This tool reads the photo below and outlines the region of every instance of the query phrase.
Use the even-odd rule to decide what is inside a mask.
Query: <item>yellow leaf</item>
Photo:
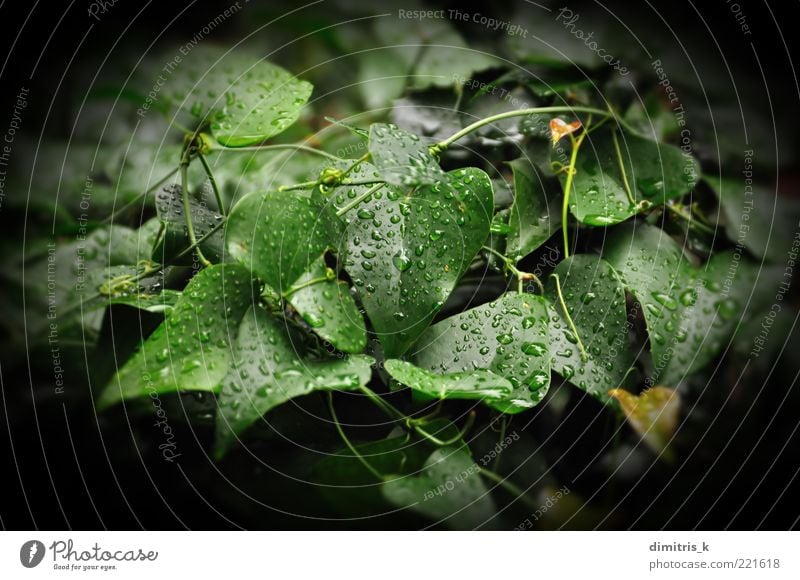
[[[574,132],[581,128],[582,125],[580,121],[574,121],[568,124],[560,118],[554,118],[550,120],[549,126],[551,133],[552,142],[554,146],[561,138]]]
[[[649,447],[658,453],[664,451],[676,428],[681,403],[680,396],[677,391],[663,386],[655,386],[645,391],[638,396],[622,389],[615,389],[608,391],[610,395],[618,400],[632,428],[638,433]]]

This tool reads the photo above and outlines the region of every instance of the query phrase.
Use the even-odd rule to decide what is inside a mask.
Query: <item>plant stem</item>
[[[331,415],[337,431],[347,447],[356,459],[358,459],[367,470],[380,481],[383,481],[383,477],[357,450],[346,435],[339,421],[334,408],[333,397],[333,393],[329,392],[328,395],[328,402]]]
[[[181,190],[183,206],[190,244],[194,246],[201,264],[205,267],[211,266],[211,262],[203,255],[202,251],[198,245],[198,242],[194,228],[191,213],[191,209],[189,201],[188,178],[188,158],[181,161]]]
[[[517,277],[518,283],[518,293],[523,294],[523,281],[526,279],[530,279],[534,280],[542,293],[544,293],[543,285],[537,276],[531,273],[521,271],[514,265],[513,260],[507,257],[501,253],[488,246],[483,246],[482,249],[491,253],[503,261],[505,267],[509,270]]]
[[[351,201],[336,212],[336,216],[340,217],[355,207],[368,198],[382,187],[386,183],[382,182],[377,184],[362,194]]]
[[[331,160],[342,161],[339,157],[325,151],[304,145],[300,144],[275,144],[271,145],[252,146],[242,147],[229,147],[221,146],[211,148],[211,151],[238,152],[254,152],[276,150],[295,150],[318,155]]]
[[[613,129],[612,134],[612,139],[619,166],[620,171],[623,181],[624,188],[629,201],[632,207],[636,207],[636,202],[633,195],[628,179],[620,147],[618,142],[617,131]]]
[[[556,292],[560,303],[571,330],[575,336],[581,352],[581,358],[584,363],[588,360],[588,356],[568,309],[563,296],[558,274],[552,273],[550,276],[555,279],[556,285]]]
[[[312,181],[308,181],[292,185],[286,186],[280,186],[277,190],[281,192],[286,191],[300,190],[311,189],[317,186],[319,182],[317,179]]]
[[[715,230],[695,218],[690,214],[684,214],[678,207],[666,202],[665,207],[677,216],[687,221],[691,227],[694,227],[714,236]]]
[[[541,507],[528,497],[522,489],[493,471],[483,468],[479,468],[479,473],[488,479],[489,479],[506,489],[510,493],[534,510],[538,510]]]
[[[395,407],[380,397],[380,396],[365,385],[361,385],[360,389],[374,404],[382,409],[387,414],[400,420],[407,421],[411,419]]]
[[[463,429],[458,432],[458,434],[446,440],[442,440],[428,432],[416,423],[411,425],[417,433],[437,446],[446,446],[454,444],[463,439],[465,435],[473,426],[476,414],[474,411],[469,413],[467,421]]]
[[[198,151],[198,157],[208,177],[218,205],[219,210],[222,215],[227,215],[218,185],[214,175],[204,155]]]
[[[567,169],[567,175],[564,188],[564,198],[562,206],[562,228],[564,247],[564,257],[569,258],[569,240],[568,229],[569,201],[573,180],[576,170],[575,166],[577,159],[577,154],[584,139],[587,134],[585,129],[579,138],[575,139],[570,133],[570,137],[572,144],[572,148],[569,165]]]
[[[287,290],[283,294],[283,298],[289,298],[293,294],[298,291],[304,288],[320,283],[325,282],[331,280],[326,276],[324,277],[314,278],[306,281],[302,283],[292,286]]]
[[[546,113],[575,113],[579,112],[599,115],[605,117],[614,117],[619,123],[620,119],[611,112],[597,108],[581,106],[547,106],[515,110],[493,115],[477,121],[460,130],[448,138],[436,144],[434,148],[439,151],[445,149],[457,140],[482,127],[497,121],[517,116],[525,116],[533,114]]]

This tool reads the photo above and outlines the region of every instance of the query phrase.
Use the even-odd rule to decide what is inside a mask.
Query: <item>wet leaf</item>
[[[514,202],[511,210],[508,224],[511,230],[506,238],[507,242],[506,253],[509,257],[519,259],[534,251],[561,228],[560,213],[562,204],[562,195],[556,184],[537,171],[530,160],[523,157],[510,162],[513,173],[514,187]]]
[[[245,316],[238,331],[233,364],[222,383],[217,420],[215,455],[220,458],[245,430],[269,410],[297,397],[321,390],[353,390],[370,381],[372,358],[364,355],[356,355],[324,361],[306,359],[301,346],[292,342],[284,321],[273,317],[258,307],[252,307]]]
[[[300,286],[313,280],[325,279],[325,281],[312,284],[291,293],[288,300],[314,332],[338,350],[349,353],[362,352],[366,346],[366,330],[363,317],[357,306],[347,283],[336,279],[335,274],[326,279],[328,270],[323,259],[319,259],[311,268],[295,282],[294,286]]]
[[[108,297],[101,303],[105,305],[125,305],[149,312],[169,314],[175,306],[180,298],[182,292],[166,289],[156,294],[137,293],[119,296]]]
[[[548,390],[550,382],[550,365],[548,327],[549,319],[546,301],[541,297],[532,295],[507,293],[498,300],[450,317],[430,327],[417,341],[412,359],[417,365],[435,373],[469,372],[478,369],[485,369],[508,380],[514,389],[502,399],[486,400],[487,404],[503,412],[516,413],[531,408],[541,401]]]
[[[731,252],[715,254],[706,265],[698,268],[692,265],[678,244],[658,227],[639,224],[626,225],[612,232],[605,245],[604,256],[619,274],[626,287],[640,303],[647,326],[654,367],[654,379],[657,383],[674,386],[684,377],[706,365],[721,351],[745,313],[744,307],[752,288],[753,267],[746,262],[734,258]]]
[[[489,399],[506,399],[512,394],[513,386],[509,381],[500,376],[485,370],[475,370],[442,374],[433,373],[408,362],[395,359],[390,359],[385,362],[385,369],[393,378],[413,390],[438,399],[476,399],[480,400]]]
[[[487,175],[479,169],[469,168],[449,172],[441,183],[417,189],[406,195],[401,195],[396,188],[381,189],[344,216],[348,221],[345,237],[346,247],[338,253],[345,256],[344,265],[361,297],[361,301],[388,358],[401,355],[431,322],[488,236],[493,204],[491,183]]]
[[[638,204],[643,201],[658,205],[689,192],[699,180],[699,163],[676,147],[625,133],[618,134],[618,142],[632,196],[637,205],[631,206],[627,196],[618,157],[616,153],[611,132],[601,130],[587,138],[578,154],[570,199],[570,211],[580,221],[589,225],[600,226],[612,225],[624,221],[640,211]],[[563,186],[566,180],[566,172],[561,172],[560,177]],[[557,148],[554,152],[554,160],[559,156]]]
[[[199,120],[207,120],[216,139],[225,146],[236,147],[258,143],[282,132],[296,121],[313,88],[311,84],[298,79],[280,67],[239,49],[232,51],[216,47],[201,45],[196,47],[166,75],[160,70],[164,62],[174,62],[174,53],[164,59],[154,59],[159,68],[144,75],[139,84],[146,95],[161,75],[168,76],[157,93],[156,104],[176,107]]]
[[[245,312],[252,302],[254,295],[253,281],[249,272],[239,265],[221,265],[210,266],[198,273],[189,283],[167,318],[144,343],[140,349],[117,373],[102,393],[98,402],[99,407],[105,408],[126,399],[183,391],[216,391],[227,372],[231,360],[230,345]]]
[[[657,453],[663,452],[666,448],[675,431],[681,406],[681,401],[679,393],[672,389],[661,386],[654,386],[639,395],[635,395],[622,389],[614,389],[608,393],[619,401],[621,407],[631,426],[651,449]]]
[[[372,161],[379,171],[384,180],[391,184],[402,186],[412,186],[437,183],[445,178],[436,158],[428,152],[428,145],[417,136],[400,129],[394,124],[377,124],[370,125],[369,150]]]
[[[174,263],[180,265],[192,265],[194,258],[193,252],[188,252],[175,262],[177,257],[191,245],[180,186],[172,185],[157,192],[155,204],[159,219],[164,226],[162,234],[153,250],[152,260],[163,263]],[[223,217],[220,213],[211,210],[205,203],[190,194],[189,205],[193,228],[198,241],[217,227],[216,231],[198,245],[205,257],[216,264],[222,260],[223,252],[224,236],[221,224]]]
[[[620,385],[626,373],[633,363],[628,339],[629,329],[624,289],[621,281],[609,263],[592,255],[575,255],[559,263],[554,272],[558,277],[564,302],[577,332],[577,337],[571,326],[558,296],[555,278],[549,278],[544,292],[550,303],[550,351],[552,359],[552,368],[567,381],[604,402],[608,401],[608,391]]]
[[[422,471],[417,475],[394,479],[384,484],[383,491],[386,498],[394,504],[401,507],[407,507],[425,516],[452,529],[473,529],[481,527],[493,527],[492,519],[495,513],[495,507],[488,490],[481,478],[478,465],[473,461],[467,449],[463,447],[444,447],[434,451],[426,461]]]
[[[320,199],[306,197],[295,192],[255,192],[244,197],[231,211],[226,228],[226,241],[229,254],[253,272],[263,281],[282,294],[329,249],[334,249],[341,237],[341,223],[331,210]]]

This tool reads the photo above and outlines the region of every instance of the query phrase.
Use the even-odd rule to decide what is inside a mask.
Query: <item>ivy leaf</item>
[[[250,273],[240,266],[219,264],[206,268],[192,278],[167,318],[144,343],[139,351],[120,369],[101,395],[97,405],[102,409],[126,399],[187,390],[198,391],[216,391],[227,372],[230,361],[230,339],[253,299],[254,289]]]
[[[610,264],[596,256],[586,255],[576,255],[562,261],[553,272],[558,277],[558,286],[555,277],[549,279],[545,289],[545,294],[551,302],[550,347],[553,369],[569,382],[604,402],[608,402],[608,391],[619,386],[632,363],[628,341],[629,329],[625,295],[622,283]],[[567,317],[558,294],[559,285],[569,316]],[[569,317],[574,324],[577,337],[569,322]]]
[[[436,374],[421,368],[411,363],[394,359],[390,359],[385,362],[385,369],[392,377],[413,390],[438,399],[504,399],[510,396],[513,389],[512,383],[502,377],[486,370],[475,370],[442,374]]]
[[[145,95],[151,89],[151,85],[163,76],[167,76],[157,96],[156,102],[178,107],[198,119],[208,121],[213,134],[220,143],[231,148],[255,144],[281,133],[296,121],[313,88],[311,84],[296,78],[282,68],[243,51],[232,52],[221,48],[202,45],[194,48],[189,55],[176,64],[168,76],[161,70],[155,71],[142,82]],[[157,59],[158,63],[174,61],[174,55],[164,61]]]
[[[560,211],[562,204],[562,194],[551,187],[550,182],[538,173],[529,159],[521,158],[510,162],[513,173],[514,189],[514,199],[508,224],[511,230],[507,237],[506,255],[519,259],[535,250],[561,228]]]
[[[639,395],[635,395],[622,389],[614,389],[608,393],[619,401],[621,407],[631,426],[642,438],[646,445],[657,453],[664,452],[676,428],[681,405],[681,399],[678,391],[662,386],[655,386],[648,389]]]
[[[705,366],[722,348],[724,341],[731,336],[743,314],[742,307],[750,294],[754,272],[748,263],[734,259],[732,253],[728,252],[716,254],[703,268],[695,268],[677,243],[658,227],[639,224],[626,225],[612,232],[605,245],[604,257],[618,272],[626,287],[641,304],[650,339],[650,345],[655,369],[653,379],[660,384],[674,385],[687,375]],[[720,280],[725,280],[728,291],[724,290]],[[739,265],[731,270],[734,260]]]
[[[353,390],[370,381],[372,358],[364,355],[357,355],[327,361],[305,360],[287,332],[286,323],[271,316],[259,307],[252,307],[245,316],[239,329],[234,356],[234,362],[223,382],[217,418],[215,456],[221,458],[242,432],[267,412],[293,398],[321,390]]]
[[[612,225],[626,220],[640,211],[639,202],[646,201],[656,205],[664,204],[667,200],[679,197],[691,191],[699,178],[699,165],[697,161],[674,146],[662,144],[640,137],[623,133],[617,137],[626,177],[634,200],[638,203],[632,207],[627,196],[619,160],[614,146],[612,132],[604,131],[593,135],[582,146],[577,156],[576,171],[570,196],[570,211],[580,221],[589,225],[602,226]],[[561,172],[560,177],[563,186],[566,181],[566,172]]]
[[[386,182],[400,186],[413,186],[427,184],[434,184],[443,180],[445,175],[434,156],[429,152],[428,147],[418,136],[400,129],[394,124],[375,123],[370,126],[370,130],[368,147],[373,162]]]
[[[395,56],[395,60],[405,65],[404,76],[409,77],[412,87],[420,90],[432,87],[451,87],[460,79],[469,79],[473,73],[500,65],[500,60],[470,48],[461,36],[446,20],[424,20],[380,18],[375,22],[375,33],[382,43],[391,49]]]
[[[755,255],[773,262],[779,262],[785,259],[792,240],[781,234],[792,231],[798,222],[800,207],[797,202],[776,195],[776,191],[757,186],[746,187],[745,182],[716,177],[706,177],[705,181],[709,184],[718,198],[720,207],[725,218],[725,230],[729,239],[743,245]]]
[[[540,402],[548,390],[550,382],[550,370],[548,329],[549,317],[546,301],[541,297],[532,295],[507,293],[498,300],[450,317],[430,327],[417,341],[412,361],[425,369],[438,373],[467,372],[477,369],[485,369],[508,380],[514,389],[509,395],[499,400],[486,400],[487,404],[505,413],[517,413],[533,407]]]
[[[163,263],[170,263],[191,245],[183,205],[180,185],[171,185],[158,192],[156,196],[155,206],[160,221],[164,225],[164,229],[153,250],[153,260]],[[199,246],[206,258],[215,263],[222,261],[224,238],[220,225],[223,219],[222,215],[210,209],[191,194],[189,200],[189,209],[196,238],[199,240],[217,228],[210,236],[201,242]],[[188,252],[176,263],[180,265],[191,265],[193,261],[192,252]]]
[[[254,192],[241,199],[230,213],[226,227],[227,248],[231,256],[253,272],[263,281],[282,294],[327,251],[335,246],[341,237],[342,224],[329,208],[324,205],[320,199],[306,197],[295,192],[271,192]]]
[[[348,353],[360,353],[366,348],[366,330],[363,317],[357,306],[347,283],[336,279],[334,274],[328,278],[328,270],[322,257],[303,275],[293,285],[301,288],[290,293],[288,300],[314,332],[339,350]],[[302,286],[315,280],[324,280],[303,287]]]
[[[345,265],[360,295],[362,303],[388,358],[403,354],[431,322],[488,236],[493,207],[493,196],[490,178],[480,169],[468,168],[447,173],[442,182],[433,186],[421,187],[402,197],[395,188],[379,190],[350,213],[345,214],[349,221],[346,231]]]
[[[408,77],[408,68],[396,55],[392,49],[378,49],[358,54],[358,88],[366,107],[370,110],[385,108],[389,106],[393,100],[402,94]]]
[[[435,521],[454,529],[473,529],[490,525],[495,514],[495,507],[488,490],[481,479],[478,466],[472,459],[466,448],[453,446],[440,448],[433,452],[426,461],[422,471],[417,475],[394,479],[385,483],[383,487],[384,496],[395,505],[409,508]]]

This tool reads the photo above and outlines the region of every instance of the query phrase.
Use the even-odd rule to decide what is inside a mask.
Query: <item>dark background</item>
[[[27,352],[24,344],[9,345],[4,341],[0,372],[0,473],[3,479],[0,497],[0,525],[9,529],[63,529],[304,528],[413,527],[419,523],[400,519],[341,522],[296,518],[281,512],[311,506],[308,513],[320,513],[301,485],[276,473],[292,466],[293,446],[279,441],[274,468],[256,467],[243,456],[226,461],[219,469],[204,455],[211,428],[188,429],[178,434],[184,454],[179,464],[166,463],[129,433],[148,430],[148,419],[131,419],[117,413],[95,416],[82,368],[95,362],[77,351],[69,362],[67,395],[54,396],[49,363],[41,352]],[[595,421],[596,403],[574,397],[570,423],[558,426],[549,454],[562,459],[555,471],[563,481],[578,476],[573,488],[609,508],[621,504],[621,517],[604,525],[619,528],[784,529],[797,526],[796,476],[800,467],[798,426],[797,341],[793,335],[783,351],[762,370],[753,370],[732,395],[724,387],[731,382],[731,361],[721,358],[701,379],[716,386],[698,404],[704,411],[692,419],[695,439],[684,442],[673,466],[655,462],[644,477],[607,483],[601,473],[585,468],[607,445],[607,426]],[[2,5],[0,19],[3,23],[2,122],[4,126],[20,86],[30,87],[29,107],[24,119],[25,132],[35,136],[69,131],[69,102],[74,89],[109,50],[139,54],[152,42],[184,42],[230,3],[131,2],[119,0],[97,24],[87,14],[88,2]],[[749,92],[761,114],[749,118],[753,124],[770,123],[780,169],[761,171],[760,180],[794,196],[799,181],[796,163],[798,86],[791,60],[797,40],[794,12],[797,2],[739,2],[753,34],[743,37],[725,0],[709,2],[629,2],[603,5],[623,17],[644,38],[681,59],[685,47],[703,79],[724,70],[719,54],[724,53],[738,87]],[[253,2],[216,32],[214,40],[236,39],[256,21],[295,7],[290,2]],[[345,2],[324,1],[313,8],[305,19],[294,19],[287,33],[296,34],[365,10]],[[4,248],[21,248],[28,216],[5,209],[0,214]],[[298,412],[285,414],[279,427],[299,440],[298,423],[308,420]],[[512,3],[494,2],[475,8],[484,14],[502,17],[510,12]],[[335,437],[325,425],[303,425],[309,439]],[[261,506],[230,488],[232,482],[263,500]],[[532,435],[555,428],[543,419],[530,425]],[[567,5],[579,11],[603,10],[597,4],[572,2]],[[485,30],[467,25],[461,31],[468,39]],[[447,7],[469,10],[462,2],[445,3]]]

